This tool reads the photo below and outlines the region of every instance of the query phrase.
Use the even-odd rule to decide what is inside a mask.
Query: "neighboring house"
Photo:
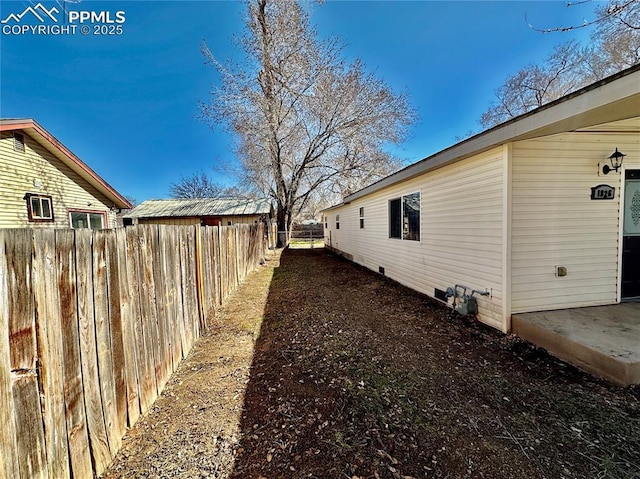
[[[511,315],[516,313],[612,304],[640,297],[640,66],[636,66],[468,139],[408,167],[344,198],[344,203],[324,211],[326,245],[352,260],[425,294],[452,303],[446,289],[458,286],[458,305],[466,287],[468,296],[476,289],[479,320],[505,332],[511,331]],[[626,153],[621,168],[604,173],[614,151]]]
[[[116,226],[116,214],[119,209],[131,207],[130,203],[52,135],[33,119],[0,119],[0,228],[44,227],[67,228],[111,228]]]
[[[170,224],[189,225],[226,226],[238,224],[255,224],[262,220],[269,223],[274,216],[274,210],[270,199],[216,198],[196,198],[192,199],[176,199],[148,200],[144,201],[124,216],[124,226],[134,224]]]

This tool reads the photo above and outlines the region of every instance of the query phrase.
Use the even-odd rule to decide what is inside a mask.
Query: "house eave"
[[[508,143],[541,137],[610,122],[632,118],[640,114],[640,65],[631,68],[586,87],[539,108],[480,133],[405,168],[344,198],[345,202],[352,201],[403,181],[436,169],[462,160]]]
[[[85,163],[65,146],[56,138],[33,119],[2,119],[0,122],[0,131],[10,131],[23,130],[30,136],[100,192],[108,199],[113,202],[113,206],[120,209],[133,208],[132,204],[103,179]]]

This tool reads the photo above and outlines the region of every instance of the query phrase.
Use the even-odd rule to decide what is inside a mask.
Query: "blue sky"
[[[218,59],[241,59],[242,54],[232,40],[243,31],[244,4],[233,2],[210,1],[109,1],[87,0],[67,4],[68,10],[126,12],[121,35],[97,35],[7,34],[0,34],[0,116],[4,118],[33,117],[120,192],[140,200],[168,197],[169,183],[202,170],[216,177],[212,166],[234,164],[233,138],[222,129],[213,131],[199,119],[198,102],[207,101],[211,87],[218,79],[213,68],[206,66],[199,47],[204,38]],[[509,74],[532,62],[542,61],[556,44],[571,39],[588,42],[588,28],[564,34],[541,34],[527,27],[525,13],[530,22],[541,27],[580,23],[591,16],[596,3],[567,8],[564,1],[517,2],[513,1],[448,1],[444,2],[332,1],[311,5],[311,18],[321,36],[337,35],[344,41],[346,59],[362,58],[368,69],[384,79],[394,90],[407,92],[419,117],[407,142],[392,151],[407,163],[417,161],[451,145],[468,132],[481,129],[477,121],[494,97],[494,91]],[[0,20],[38,2],[1,0]],[[59,5],[52,1],[41,1],[47,9]],[[220,176],[216,180],[227,184],[232,180]]]

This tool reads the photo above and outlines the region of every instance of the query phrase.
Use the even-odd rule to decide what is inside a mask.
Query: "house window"
[[[420,193],[418,192],[412,194],[403,196],[389,201],[389,237],[393,238],[416,241],[420,241]]]
[[[324,219],[324,228],[327,229],[328,229],[328,218],[325,214]]]
[[[336,230],[340,229],[339,216],[339,214],[337,214],[336,217]]]
[[[13,136],[14,142],[14,150],[20,152],[24,152],[25,150],[25,143],[24,136],[22,133],[14,132]]]
[[[363,229],[364,227],[364,207],[360,207],[359,210],[359,225],[360,229]]]
[[[389,238],[395,238],[400,239],[402,232],[402,216],[401,207],[402,203],[400,198],[396,199],[389,200]]]
[[[28,216],[30,222],[53,222],[54,220],[51,196],[32,194],[27,194],[25,198],[27,200]]]
[[[104,213],[98,212],[76,211],[69,211],[71,227],[76,229],[83,228],[88,228],[93,230],[104,229],[105,217]]]
[[[403,197],[403,239],[406,240],[420,241],[420,193],[417,192]]]

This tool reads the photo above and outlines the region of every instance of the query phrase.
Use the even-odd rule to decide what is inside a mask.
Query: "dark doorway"
[[[623,213],[623,227],[622,280],[621,295],[623,299],[640,299],[640,170],[628,170],[625,176],[625,187]]]

